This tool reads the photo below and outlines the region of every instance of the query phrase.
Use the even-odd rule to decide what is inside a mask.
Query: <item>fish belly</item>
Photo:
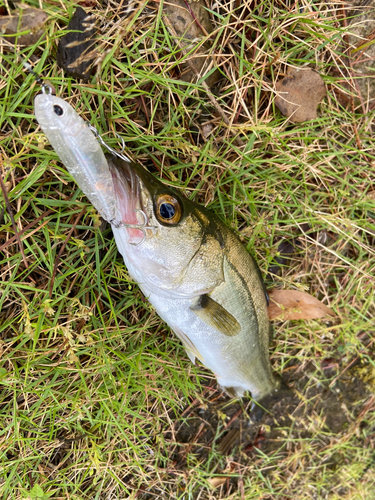
[[[250,391],[254,399],[260,399],[265,395],[271,393],[275,384],[270,368],[268,359],[264,357],[257,338],[250,329],[241,329],[240,333],[234,337],[229,337],[208,325],[197,316],[191,309],[194,299],[169,299],[149,290],[146,286],[140,285],[143,292],[154,307],[159,315],[171,328],[182,341],[192,361],[196,355],[207,368],[213,371],[220,385],[229,392],[235,392],[237,396],[242,396],[246,390]]]

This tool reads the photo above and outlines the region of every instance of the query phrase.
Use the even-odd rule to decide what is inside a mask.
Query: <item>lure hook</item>
[[[122,149],[120,153],[119,152],[115,150],[107,144],[94,126],[89,123],[87,124],[89,128],[93,133],[98,140],[100,144],[106,148],[109,152],[118,157],[129,163],[131,163],[131,161],[123,152],[125,148],[125,144],[123,138],[121,138],[116,132],[115,134],[117,137],[121,139],[122,145]]]
[[[122,148],[121,149],[120,153],[122,156],[126,156],[124,155],[125,147],[125,142],[123,137],[119,135],[116,131],[115,134],[115,135],[119,140],[120,138]]]
[[[138,229],[138,230],[142,231],[143,235],[143,236],[140,242],[136,243],[131,243],[130,241],[130,245],[137,246],[143,243],[147,237],[146,229],[147,231],[147,229],[152,230],[152,231],[158,229],[154,226],[151,226],[147,225],[147,216],[143,210],[139,209],[135,209],[134,212],[138,212],[142,214],[143,218],[143,222],[142,222],[138,224],[131,224],[125,223],[121,221],[120,222],[115,219],[111,220],[110,222],[114,227],[119,228],[125,227],[126,228]]]

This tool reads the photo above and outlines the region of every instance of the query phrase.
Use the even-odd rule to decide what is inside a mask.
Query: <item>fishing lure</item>
[[[66,101],[53,95],[49,86],[42,84],[42,93],[35,97],[35,113],[37,120],[52,146],[67,169],[87,197],[104,219],[109,222],[116,221],[116,206],[113,182],[109,171],[108,164],[93,128],[90,127]]]
[[[52,89],[42,82],[42,93],[35,97],[35,113],[37,120],[48,139],[61,160],[78,185],[103,218],[115,227],[125,227],[141,231],[142,237],[131,244],[134,245],[141,244],[147,235],[147,230],[155,231],[156,227],[147,224],[147,217],[141,209],[134,209],[135,215],[130,223],[120,220],[121,216],[117,213],[114,187],[107,160],[101,148],[101,144],[110,152],[124,161],[130,163],[130,159],[122,152],[120,153],[106,144],[95,128],[81,118],[71,105],[62,99],[52,94]],[[138,220],[137,214],[142,215],[142,222]]]

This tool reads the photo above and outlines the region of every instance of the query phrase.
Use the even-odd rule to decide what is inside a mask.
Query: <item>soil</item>
[[[306,368],[302,377],[298,365],[290,367],[284,375],[284,380],[291,389],[287,396],[273,404],[258,422],[254,422],[250,417],[251,399],[246,397],[241,401],[233,401],[214,387],[205,387],[206,394],[210,393],[208,405],[195,400],[175,422],[173,433],[169,432],[165,433],[165,441],[170,444],[166,454],[170,458],[168,469],[170,476],[183,475],[189,467],[189,457],[192,453],[198,462],[206,463],[214,446],[226,460],[227,466],[224,471],[217,468],[216,473],[220,474],[231,473],[238,464],[245,465],[250,464],[265,455],[274,457],[273,465],[261,472],[266,476],[292,452],[291,446],[298,447],[301,440],[308,441],[317,453],[329,444],[329,434],[337,435],[353,424],[363,426],[367,425],[362,417],[371,397],[371,389],[358,375],[360,370],[358,358],[344,364],[333,359],[325,360],[322,364],[327,383],[316,383],[314,375],[316,371],[313,366]],[[333,471],[343,459],[338,452],[327,455],[324,465]],[[141,488],[136,497],[145,500],[160,498],[160,492]],[[225,485],[228,490],[238,479],[229,476]],[[365,472],[374,464],[369,464]],[[286,435],[289,439],[286,447]]]

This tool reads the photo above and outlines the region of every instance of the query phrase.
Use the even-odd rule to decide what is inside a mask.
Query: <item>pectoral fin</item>
[[[200,319],[226,336],[235,336],[240,332],[241,326],[234,316],[229,313],[225,308],[211,298],[206,294],[199,297],[196,303],[191,306],[190,308]]]

